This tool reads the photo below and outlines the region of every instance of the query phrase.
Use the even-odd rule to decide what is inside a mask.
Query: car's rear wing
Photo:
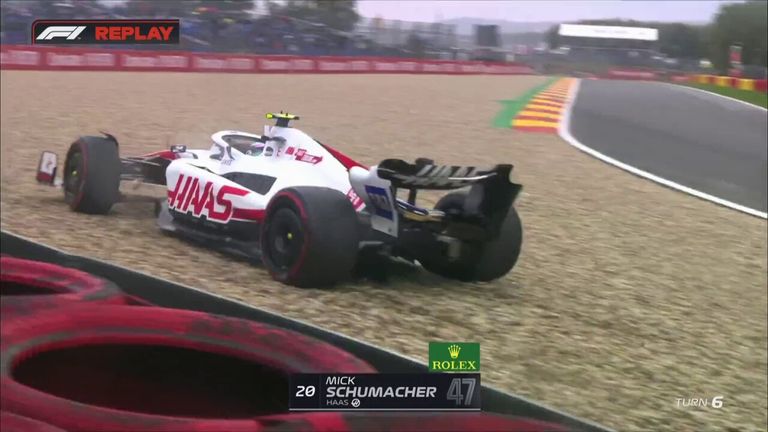
[[[483,182],[500,178],[508,180],[512,169],[512,165],[498,165],[489,170],[482,170],[476,167],[464,166],[457,166],[411,163],[398,159],[387,159],[378,164],[377,171],[379,178],[390,180],[393,186],[398,188],[415,189],[447,190],[463,188],[479,182]]]
[[[484,237],[495,237],[510,208],[522,189],[522,185],[512,182],[510,177],[513,166],[508,164],[501,164],[487,170],[471,167],[437,165],[430,163],[411,163],[396,159],[386,159],[377,166],[377,174],[380,178],[390,181],[394,189],[402,188],[410,191],[408,202],[414,205],[417,190],[450,190],[468,187],[470,188],[462,210],[458,215],[446,215],[447,221],[468,222],[483,228]]]

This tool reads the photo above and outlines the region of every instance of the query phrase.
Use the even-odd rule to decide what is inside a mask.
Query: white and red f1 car
[[[390,158],[369,169],[288,124],[296,115],[270,112],[266,118],[276,120],[276,126],[266,126],[263,136],[229,129],[212,134],[213,145],[207,150],[191,150],[183,145],[139,157],[120,157],[115,136],[82,136],[67,150],[62,179],[56,180],[57,158],[54,152],[43,152],[37,172],[37,182],[63,187],[66,202],[73,211],[104,215],[125,196],[120,192],[121,180],[166,186],[168,197],[156,205],[158,227],[204,243],[261,260],[275,280],[301,287],[328,286],[349,277],[363,250],[419,262],[428,270],[448,278],[466,281],[489,281],[507,274],[518,260],[522,239],[522,226],[513,204],[522,187],[510,181],[511,165],[499,165],[487,170],[469,167],[435,165],[430,159],[417,159],[414,164]],[[457,190],[444,196],[432,210],[415,205],[418,189]],[[408,199],[397,198],[398,190],[408,190]]]

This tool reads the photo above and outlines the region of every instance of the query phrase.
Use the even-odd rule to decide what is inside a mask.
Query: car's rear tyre
[[[63,185],[65,200],[73,211],[91,214],[106,214],[120,198],[119,188],[120,184],[121,165],[117,143],[108,138],[91,136],[85,136],[80,138],[71,145],[67,154],[65,162]]]
[[[498,236],[490,241],[480,242],[463,242],[460,256],[454,260],[450,260],[446,257],[426,257],[420,262],[424,268],[431,272],[447,278],[468,282],[479,281],[485,282],[497,279],[507,274],[515,265],[520,254],[523,236],[520,218],[514,207],[510,207],[507,215],[502,225]],[[460,211],[466,198],[466,194],[461,192],[454,192],[443,197],[434,208],[447,212]]]
[[[325,287],[347,279],[351,274],[357,260],[359,241],[357,214],[348,198],[342,193],[332,189],[319,187],[298,187],[282,190],[273,197],[268,206],[260,238],[263,263],[274,279],[283,283],[300,287]]]

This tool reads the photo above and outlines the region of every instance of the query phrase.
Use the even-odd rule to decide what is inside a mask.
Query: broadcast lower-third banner
[[[381,374],[297,374],[290,377],[290,411],[480,411],[481,407],[480,393],[481,385],[479,373],[435,373],[413,374]]]

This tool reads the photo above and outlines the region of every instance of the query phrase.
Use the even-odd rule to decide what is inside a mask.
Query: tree
[[[659,25],[659,50],[663,53],[672,58],[685,59],[700,59],[704,53],[704,41],[702,32],[700,27],[679,23],[672,23]]]
[[[551,49],[553,49],[560,46],[560,40],[558,32],[559,30],[559,25],[555,25],[551,27],[548,30],[545,35],[545,40]]]
[[[141,0],[126,0],[119,8],[127,16],[136,16],[145,15],[151,12],[158,12],[162,14],[170,14],[171,17],[183,17],[200,8],[227,14],[244,14],[253,9],[255,5],[254,0],[165,0],[161,1]]]
[[[352,31],[360,18],[356,8],[356,0],[316,0],[317,5],[316,7],[319,21],[324,24],[332,28],[344,31]]]
[[[426,46],[424,40],[415,33],[411,33],[408,38],[406,42],[406,49],[412,53],[414,57],[419,58],[424,57]]]
[[[356,8],[356,0],[289,0],[284,2],[270,1],[266,4],[271,15],[284,15],[296,18],[315,22],[323,24],[333,29],[341,31],[352,31],[360,18]]]
[[[742,45],[742,64],[748,64],[766,66],[768,58],[768,4],[763,0],[751,0],[744,3],[722,5],[712,25],[709,40],[709,46],[712,60],[716,68],[722,71],[727,71],[729,64],[728,58],[730,46],[735,44]]]

